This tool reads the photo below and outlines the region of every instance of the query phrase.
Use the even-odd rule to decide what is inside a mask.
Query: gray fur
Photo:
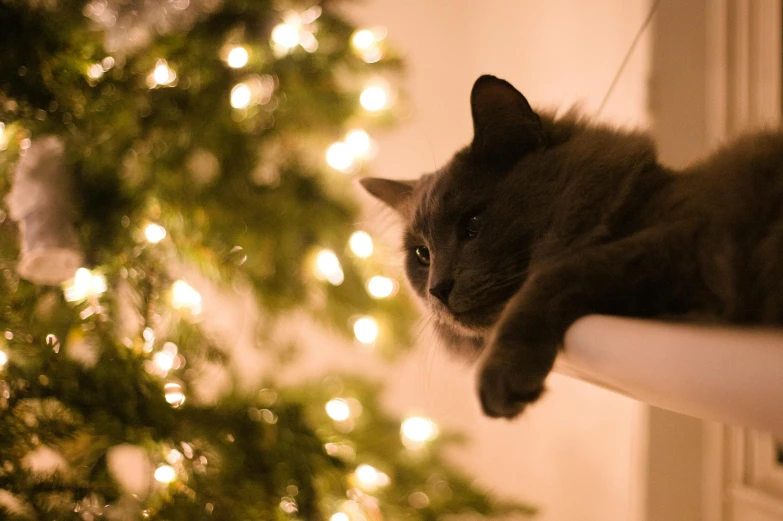
[[[584,121],[572,113],[560,118],[533,112],[523,95],[506,82],[490,76],[481,76],[470,94],[475,138],[444,167],[413,182],[362,180],[369,191],[395,209],[405,222],[406,274],[413,288],[431,310],[440,336],[457,350],[484,354],[479,383],[483,408],[489,416],[513,417],[539,397],[567,328],[580,316],[597,313],[637,317],[680,317],[694,320],[745,325],[783,326],[783,133],[770,131],[745,137],[680,172],[661,166],[651,139],[643,133],[622,131]],[[446,300],[432,295],[429,289],[443,281],[454,282]],[[474,238],[466,234],[466,221],[480,214],[480,230]],[[414,251],[422,245],[430,249],[430,266],[422,266]]]

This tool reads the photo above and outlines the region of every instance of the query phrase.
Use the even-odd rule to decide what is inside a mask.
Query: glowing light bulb
[[[252,92],[250,86],[245,83],[239,83],[232,88],[230,99],[230,103],[233,108],[240,109],[247,108],[250,103],[252,96]]]
[[[349,246],[352,252],[357,256],[361,258],[367,258],[373,254],[373,242],[371,237],[367,232],[361,231],[356,231],[351,236],[349,240]]]
[[[169,352],[162,351],[155,353],[152,358],[152,361],[156,368],[161,371],[164,375],[173,368],[174,364],[174,357]]]
[[[348,404],[345,400],[338,398],[328,401],[325,407],[327,414],[330,418],[336,421],[342,421],[347,420],[350,416],[350,408]]]
[[[165,399],[172,407],[177,408],[181,406],[185,401],[185,395],[181,385],[177,383],[168,383],[164,385],[164,395]]]
[[[4,137],[5,127],[5,123],[1,122],[0,123],[0,141],[2,141]]]
[[[354,474],[361,487],[368,491],[374,490],[382,486],[388,485],[390,481],[389,476],[370,465],[366,464],[360,464],[355,470]]]
[[[164,58],[157,61],[156,66],[152,74],[152,78],[155,85],[170,85],[175,81],[177,76],[174,70],[169,67],[167,62]]]
[[[377,63],[383,57],[383,53],[382,49],[378,46],[374,46],[362,52],[361,55],[362,59],[367,63]]]
[[[366,131],[360,129],[349,131],[345,138],[345,142],[353,155],[364,159],[370,157],[372,150],[372,140]]]
[[[172,306],[176,309],[188,309],[192,314],[197,314],[201,312],[202,297],[199,292],[183,280],[176,280],[172,286]]]
[[[380,299],[389,297],[394,293],[395,287],[395,283],[392,279],[382,276],[372,276],[367,284],[367,288],[368,292],[372,297]]]
[[[355,32],[352,37],[351,42],[355,49],[362,51],[370,48],[376,43],[376,39],[374,34],[372,30],[367,29],[363,29]]]
[[[318,49],[319,45],[318,41],[312,33],[304,30],[300,32],[300,44],[304,50],[310,53],[314,52]]]
[[[353,329],[355,337],[358,341],[364,344],[371,344],[376,341],[379,332],[377,322],[372,317],[360,317],[354,324]]]
[[[287,49],[291,49],[297,46],[300,40],[299,36],[299,32],[297,28],[287,23],[283,23],[276,26],[273,30],[271,36],[274,43]]]
[[[171,449],[165,458],[167,462],[171,464],[175,464],[185,459],[182,453],[175,449]]]
[[[344,274],[339,260],[333,251],[325,249],[319,252],[316,256],[316,276],[329,282],[334,285],[340,285],[344,280]]]
[[[95,274],[85,268],[79,268],[71,282],[64,289],[64,297],[67,302],[72,302],[87,299],[85,298],[97,296],[105,292],[107,288],[105,277],[99,274]]]
[[[356,53],[367,63],[377,63],[383,56],[383,49],[380,44],[386,36],[386,29],[381,27],[370,29],[363,29],[355,32],[351,39],[351,43]]]
[[[330,521],[350,521],[350,519],[348,515],[342,512],[337,512],[330,517]]]
[[[413,416],[405,419],[401,425],[401,438],[404,445],[409,448],[417,448],[437,437],[439,432],[437,425],[429,418],[418,416]]]
[[[103,67],[100,63],[95,63],[90,65],[89,65],[87,69],[87,73],[88,77],[95,80],[100,79],[103,75],[105,71]]]
[[[389,93],[388,89],[380,85],[371,85],[364,89],[360,96],[360,104],[367,110],[371,112],[376,112],[387,108],[389,101]]]
[[[166,237],[167,233],[165,228],[159,225],[154,223],[149,223],[145,228],[144,234],[148,242],[155,244],[160,242]]]
[[[247,49],[241,46],[237,46],[232,49],[228,54],[226,60],[228,65],[233,68],[242,68],[247,64],[249,59],[249,55]]]
[[[142,337],[144,341],[143,348],[145,352],[151,352],[155,341],[155,334],[153,329],[146,327],[142,332]]]
[[[169,465],[161,465],[156,469],[154,473],[154,477],[158,482],[166,484],[170,483],[176,479],[176,472],[174,468]]]
[[[350,146],[342,142],[338,142],[331,145],[326,152],[326,162],[333,168],[346,173],[351,171],[355,165],[355,160]]]
[[[69,299],[66,291],[66,300],[76,300],[85,297],[91,281],[92,275],[88,269],[82,267],[76,270],[72,285],[69,287],[72,289],[71,293],[74,297],[78,292],[79,297]]]
[[[4,351],[0,350],[0,368],[2,368],[7,364],[8,360],[8,355]]]
[[[301,14],[301,21],[306,24],[312,23],[320,17],[323,11],[322,7],[318,5],[311,7],[305,11]]]

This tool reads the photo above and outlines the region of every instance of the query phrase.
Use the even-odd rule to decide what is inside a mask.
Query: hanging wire
[[[642,25],[637,32],[628,50],[615,75],[597,111],[595,115],[596,119],[600,115],[614,90],[614,89],[637,45],[642,35],[650,23],[659,5],[661,0],[655,0],[652,5],[646,18]]]

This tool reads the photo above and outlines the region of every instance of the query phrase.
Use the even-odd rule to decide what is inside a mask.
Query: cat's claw
[[[483,412],[490,417],[511,419],[519,415],[527,405],[536,401],[544,391],[543,382],[520,382],[520,375],[511,372],[508,367],[489,363],[482,368],[479,379],[479,395]]]

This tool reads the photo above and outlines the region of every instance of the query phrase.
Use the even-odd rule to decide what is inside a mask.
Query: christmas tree
[[[394,80],[400,66],[380,29],[356,30],[332,1],[214,0],[0,0],[0,191],[5,205],[0,217],[0,515],[3,519],[320,520],[440,519],[450,514],[529,515],[528,506],[494,501],[443,460],[442,448],[456,438],[441,433],[428,417],[392,418],[378,406],[379,388],[360,379],[331,375],[318,382],[282,387],[274,376],[296,353],[272,334],[276,321],[292,312],[304,313],[353,340],[389,355],[409,343],[412,313],[379,243],[357,227],[352,184],[374,149],[368,132],[393,121]],[[214,400],[200,392],[213,367],[227,368],[232,348],[208,328],[207,304],[198,289],[205,284],[253,297],[259,349],[269,355],[264,379],[247,388],[237,385]]]

